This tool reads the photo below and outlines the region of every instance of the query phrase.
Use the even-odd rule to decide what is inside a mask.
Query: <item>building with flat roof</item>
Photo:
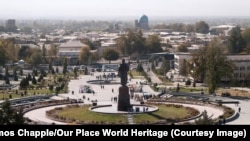
[[[72,39],[73,40],[69,40],[69,41],[62,44],[58,47],[58,56],[62,58],[69,58],[69,64],[74,65],[78,63],[79,54],[81,50],[81,48],[86,47],[87,47],[87,45],[80,42],[80,40]]]
[[[8,19],[6,22],[5,30],[8,32],[16,32],[17,31],[17,27],[15,21],[15,19]]]
[[[233,75],[235,79],[241,82],[244,81],[249,81],[250,79],[250,55],[244,55],[241,54],[237,55],[228,55],[226,56],[228,60],[232,61],[232,62],[234,65],[233,71]],[[192,58],[191,54],[189,53],[176,53],[174,56],[174,66],[175,74],[177,74],[177,76],[180,76],[179,73],[183,66],[182,65],[183,61],[187,61]],[[222,78],[223,81],[227,81],[226,78]]]
[[[239,81],[246,81],[250,80],[250,55],[227,55],[228,59],[232,61],[234,65],[233,74],[234,78],[235,78]]]

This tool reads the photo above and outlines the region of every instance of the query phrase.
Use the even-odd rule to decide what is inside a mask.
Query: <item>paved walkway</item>
[[[24,117],[26,117],[30,119],[35,122],[43,124],[50,124],[54,123],[57,124],[64,125],[67,123],[60,122],[53,120],[49,119],[46,115],[46,111],[51,110],[57,107],[64,107],[63,105],[59,105],[57,106],[52,106],[38,109],[34,110],[31,111],[24,114]]]
[[[227,124],[234,125],[250,125],[250,107],[249,109],[250,105],[250,101],[245,99],[246,100],[242,99],[241,100],[237,99],[234,99],[225,97],[217,96],[211,96],[210,99],[214,99],[226,101],[230,101],[234,100],[239,101],[239,104],[238,105],[234,104],[223,104],[223,105],[233,108],[237,113],[240,106],[241,110],[239,113],[239,117],[237,119],[227,123]]]
[[[156,75],[154,72],[150,71],[148,72],[147,73],[150,78],[151,78],[151,82],[154,83],[161,84],[162,82]]]

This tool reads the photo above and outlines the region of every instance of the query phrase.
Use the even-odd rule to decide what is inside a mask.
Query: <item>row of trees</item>
[[[205,34],[209,33],[209,25],[204,21],[200,21],[193,24],[188,24],[178,23],[168,24],[170,25],[163,24],[157,25],[152,28],[159,29],[172,29],[173,31],[184,32],[190,33],[193,32],[201,33]]]
[[[103,58],[109,61],[116,60],[119,58],[120,54],[127,56],[136,56],[148,53],[152,53],[161,52],[163,51],[161,47],[161,39],[157,36],[159,35],[149,35],[148,38],[145,38],[141,30],[136,31],[128,30],[127,34],[122,35],[119,39],[116,40],[117,48],[118,49],[110,49],[112,48],[105,49],[102,55]],[[91,50],[97,47],[85,47],[81,49],[79,56],[79,61],[83,64],[87,64],[91,60],[97,60],[99,59],[97,54],[93,53],[91,53]],[[89,41],[85,40],[85,42],[92,46],[94,44]]]
[[[130,55],[138,55],[142,54],[151,53],[161,52],[163,51],[161,47],[161,39],[157,36],[159,35],[149,35],[146,39],[143,35],[142,31],[140,30],[139,30],[136,32],[129,30],[127,34],[123,35],[116,41],[118,49],[119,50],[121,54],[132,56]]]
[[[0,65],[4,65],[9,61],[15,62],[21,59],[22,59],[31,64],[35,66],[38,64],[47,62],[50,60],[46,60],[46,56],[56,56],[57,54],[57,50],[56,46],[52,44],[50,50],[46,50],[45,46],[42,47],[42,49],[36,48],[31,48],[28,46],[20,46],[16,44],[16,40],[13,38],[10,38],[6,39],[0,39]]]

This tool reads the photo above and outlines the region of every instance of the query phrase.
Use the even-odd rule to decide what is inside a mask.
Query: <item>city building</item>
[[[239,81],[246,81],[250,80],[250,55],[227,55],[228,59],[232,61],[234,65],[234,69],[233,74],[234,78],[238,80]]]
[[[182,65],[184,61],[189,61],[187,60],[191,59],[191,57],[190,53],[180,52],[179,53],[175,53],[174,56],[174,71],[172,75],[175,82],[176,81],[181,81],[185,80],[185,77],[180,75],[179,72],[180,74],[180,70],[182,70],[183,65]]]
[[[61,44],[58,48],[58,56],[62,58],[66,58],[65,57],[69,59],[69,61],[68,59],[70,65],[74,65],[78,64],[79,56],[80,51],[82,47],[87,47],[87,45],[80,42],[80,40],[72,39],[65,43]]]
[[[250,80],[250,55],[244,55],[238,54],[240,55],[228,55],[226,56],[228,60],[232,61],[233,65],[234,65],[233,72],[233,77],[237,80],[241,82],[248,81]],[[193,57],[189,54],[191,53],[176,53],[174,56],[174,61],[175,59],[174,66],[175,80],[181,79],[179,81],[183,80],[185,78],[178,74],[182,68],[181,69],[182,65],[181,65],[185,60],[187,61]],[[227,81],[226,75],[223,79],[222,77],[222,81]]]
[[[9,19],[6,21],[6,25],[5,30],[8,32],[16,32],[17,31],[17,27],[14,19]]]

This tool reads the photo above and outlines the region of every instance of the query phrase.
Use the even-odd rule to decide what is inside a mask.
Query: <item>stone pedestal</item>
[[[118,105],[117,110],[120,111],[128,111],[130,108],[130,101],[129,88],[126,86],[121,86],[119,89],[118,101]]]

